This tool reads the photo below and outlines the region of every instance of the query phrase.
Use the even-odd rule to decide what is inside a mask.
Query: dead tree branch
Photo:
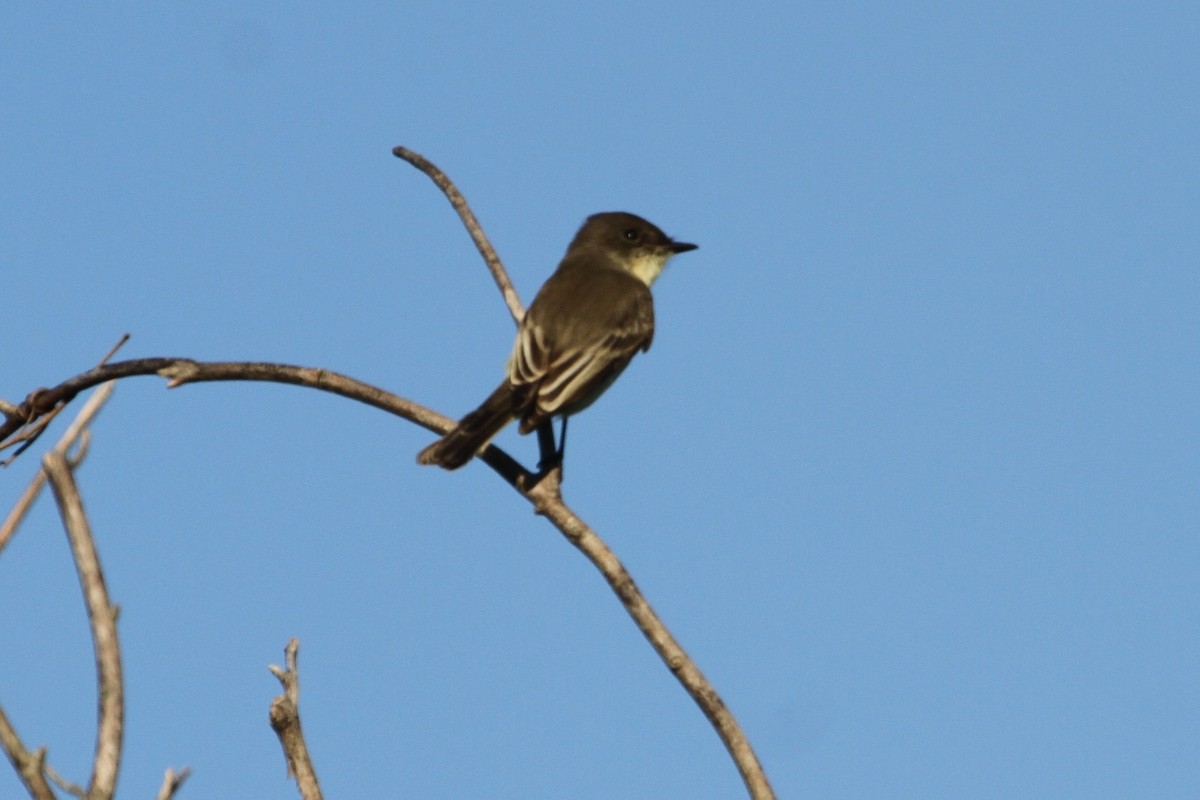
[[[47,453],[43,460],[43,467],[49,479],[71,547],[88,611],[98,674],[98,730],[92,774],[87,787],[88,800],[110,800],[114,793],[120,763],[124,712],[123,682],[120,649],[116,629],[117,608],[110,602],[97,552],[80,494],[66,456],[56,450]]]
[[[287,764],[288,775],[296,780],[298,789],[303,800],[322,800],[322,795],[311,758],[303,735],[299,712],[298,639],[292,637],[285,649],[285,669],[271,664],[269,668],[285,690],[272,701],[269,713],[270,723],[280,742]]]
[[[90,397],[54,448],[59,453],[66,454],[105,404],[115,388],[115,382],[110,382],[105,384]],[[0,553],[14,534],[44,485],[46,477],[44,470],[38,470],[0,527]]]
[[[0,743],[18,775],[33,800],[56,800],[56,796],[49,784],[45,771],[45,748],[40,748],[35,752],[28,751],[4,711],[0,707]]]
[[[641,593],[631,576],[607,544],[564,503],[561,494],[561,469],[557,468],[546,474],[521,474],[515,481],[493,461],[496,449],[490,446],[480,457],[511,484],[576,547],[596,566],[656,652],[709,719],[729,752],[754,800],[773,800],[774,795],[764,771],[743,731],[714,688],[674,638]],[[515,320],[519,323],[524,312],[503,266],[489,244],[462,194],[446,175],[421,155],[398,145],[392,152],[427,174],[443,192],[459,214],[484,258]],[[548,425],[538,431],[542,463],[551,463],[554,446]]]
[[[0,743],[34,800],[52,800],[55,796],[49,784],[48,777],[70,794],[84,795],[83,789],[59,777],[46,761],[45,747],[32,754],[25,748],[2,708],[0,708]],[[90,397],[54,448],[54,452],[65,459],[77,440],[86,433],[87,428],[116,388],[114,382],[105,384]],[[46,478],[45,470],[38,471],[0,528],[0,552],[9,541],[44,485]],[[82,458],[77,453],[72,460]]]
[[[519,324],[524,315],[524,308],[503,265],[464,197],[451,180],[442,171],[423,156],[402,146],[396,146],[392,151],[395,156],[406,161],[428,176],[441,190],[457,212],[491,273],[515,322]]]
[[[158,376],[168,379],[168,389],[194,383],[225,381],[262,381],[289,384],[330,392],[371,406],[408,420],[435,432],[444,433],[453,426],[454,420],[377,387],[325,369],[257,362],[200,362],[182,358],[144,358],[104,365],[72,377],[54,387],[34,390],[0,425],[0,450],[9,445],[9,439],[19,438],[21,428],[45,414],[68,403],[81,392],[102,382],[136,376]],[[529,472],[499,448],[492,446],[483,455],[484,460],[512,485],[529,476]]]
[[[601,573],[654,650],[710,721],[733,759],[753,800],[766,800],[775,798],[767,777],[742,729],[713,686],[679,644],[639,590],[633,578],[607,544],[564,503],[555,473],[524,494],[538,512],[545,517],[578,549],[586,556]]]
[[[30,419],[28,424],[22,426],[18,435],[10,436],[0,434],[0,450],[13,446],[18,446],[14,454],[4,461],[0,462],[0,466],[7,466],[18,456],[34,443],[48,427],[60,410],[65,406],[59,405],[45,413]],[[98,366],[105,365],[129,339],[131,334],[125,333],[99,362]],[[0,401],[0,412],[10,419],[22,415],[22,409],[13,406],[6,401]],[[41,482],[33,490],[33,497],[40,491]],[[0,550],[5,542],[5,537],[0,533]],[[83,427],[77,420],[74,426],[77,430]]]
[[[190,768],[185,768],[177,773],[173,768],[168,768],[165,772],[164,779],[159,791],[156,796],[156,800],[172,800],[176,792],[190,775]]]
[[[713,687],[679,645],[640,592],[627,570],[602,540],[562,500],[558,470],[542,473],[529,470],[492,444],[478,457],[514,488],[596,566],[656,652],[709,719],[728,750],[754,800],[773,800],[774,794],[746,736]],[[249,380],[285,383],[332,392],[402,417],[435,432],[445,433],[455,421],[376,387],[327,370],[269,363],[201,362],[180,358],[147,358],[105,365],[73,377],[53,388],[35,390],[18,406],[0,404],[0,449],[12,445],[24,429],[69,402],[80,392],[101,382],[137,375],[156,375],[169,379],[168,388],[209,381]],[[514,319],[523,317],[523,309],[502,266],[458,189],[442,172],[417,153],[398,146],[393,152],[431,177],[455,207],[488,265]]]

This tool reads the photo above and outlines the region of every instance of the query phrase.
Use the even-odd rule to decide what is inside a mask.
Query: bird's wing
[[[508,367],[508,377],[513,386],[537,387],[523,416],[522,431],[532,430],[543,419],[562,413],[576,413],[594,401],[620,373],[638,351],[649,349],[654,329],[653,304],[648,290],[634,295],[634,300],[600,317],[599,324],[572,328],[569,335],[563,335],[564,323],[553,320],[542,322],[533,307],[521,326]]]

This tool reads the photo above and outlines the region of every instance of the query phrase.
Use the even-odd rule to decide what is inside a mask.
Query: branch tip
[[[157,795],[155,800],[170,800],[181,786],[191,774],[191,767],[185,767],[178,772],[169,767],[165,772],[163,782]]]
[[[524,308],[503,265],[463,195],[444,172],[422,155],[402,146],[395,146],[392,151],[395,156],[406,161],[427,175],[443,193],[458,214],[487,266],[513,318],[518,324],[524,315]]]

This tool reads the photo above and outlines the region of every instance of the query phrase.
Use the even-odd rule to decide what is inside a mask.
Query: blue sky
[[[1200,484],[1200,233],[1200,10],[1189,4],[631,4],[254,4],[11,8],[0,33],[0,236],[4,280],[0,396],[12,400],[88,368],[127,330],[124,355],[275,361],[333,368],[458,417],[496,385],[513,325],[458,220],[429,180],[389,154],[398,143],[423,152],[458,181],[528,303],[588,213],[629,209],[702,248],[677,259],[656,286],[656,342],[572,428],[565,498],[610,543],[743,724],[781,797],[1186,798],[1200,797]],[[286,639],[300,636],[304,722],[327,796],[728,798],[742,788],[717,739],[584,560],[483,466],[448,474],[413,464],[429,433],[322,393],[270,385],[208,384],[168,392],[154,379],[124,381],[100,421],[81,481],[120,616],[130,697],[121,795],[152,796],[168,764],[195,770],[181,797],[293,797],[266,714]],[[92,750],[94,687],[86,623],[55,510],[43,499],[0,561],[0,701],[30,745],[47,744],[55,766],[82,781]],[[39,461],[32,452],[0,475],[0,506],[16,498]],[[509,431],[500,442],[528,464],[536,445]],[[0,797],[18,795],[18,783],[0,770]]]

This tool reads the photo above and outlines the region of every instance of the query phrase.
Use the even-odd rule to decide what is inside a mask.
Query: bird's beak
[[[690,243],[672,241],[668,247],[673,254],[677,254],[693,250],[698,249],[698,245]]]

